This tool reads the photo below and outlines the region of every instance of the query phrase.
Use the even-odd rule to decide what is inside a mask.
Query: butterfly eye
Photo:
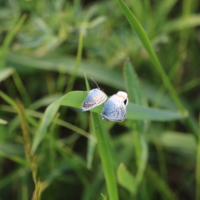
[[[124,102],[125,105],[129,104],[128,103],[128,99],[125,99]]]

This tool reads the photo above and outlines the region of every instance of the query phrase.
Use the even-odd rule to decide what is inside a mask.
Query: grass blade
[[[156,136],[155,135],[151,140],[153,140],[153,142],[157,139],[162,147],[169,150],[178,152],[178,153],[186,155],[190,157],[195,157],[195,153],[197,149],[197,144],[192,134],[185,134],[181,132],[169,131],[171,130],[160,133],[160,138],[159,138]],[[157,138],[155,139],[154,137],[155,137]]]
[[[75,80],[77,76],[78,71],[80,67],[80,64],[82,56],[83,42],[83,34],[81,30],[80,29],[78,48],[77,56],[76,57],[76,61],[72,74],[72,76],[70,77],[68,86],[66,90],[66,94],[67,93],[72,90],[72,89],[74,85]]]
[[[131,103],[129,103],[127,107],[127,119],[134,119],[139,120],[143,119],[147,120],[164,121],[170,120],[181,119],[187,117],[181,114],[166,110],[165,110],[150,108],[138,105]],[[70,106],[78,108],[81,108],[83,102],[87,95],[84,91],[73,91],[63,96],[62,99],[61,104],[63,105]],[[103,106],[104,105],[101,105],[91,110],[92,112],[101,113]]]
[[[93,113],[92,114],[93,127],[95,127],[99,124],[98,128],[96,129],[95,129],[97,141],[97,144],[101,160],[103,168],[105,178],[106,182],[107,190],[109,195],[109,199],[112,200],[118,200],[118,194],[117,183],[115,175],[113,162],[112,162],[110,150],[109,141],[106,131],[105,126],[105,121],[102,121],[102,120],[99,114]],[[86,78],[85,77],[86,82],[87,90],[90,90],[89,85]]]
[[[197,154],[196,158],[197,156],[196,171],[196,200],[199,200],[200,198],[200,189],[199,191],[200,185],[200,142],[198,142]]]
[[[137,190],[143,178],[144,172],[147,164],[148,156],[148,148],[145,136],[146,129],[147,127],[147,123],[143,120],[141,121],[137,121],[132,123],[133,134],[134,140],[134,145],[136,156],[137,171],[136,176],[135,184],[136,190],[135,188],[135,193],[137,193]],[[126,61],[124,68],[124,75],[125,83],[129,96],[130,101],[137,104],[142,105],[147,106],[147,101],[143,91],[136,74],[129,60]],[[127,109],[129,111],[130,111],[128,107]]]
[[[35,152],[39,144],[43,138],[45,133],[47,132],[47,128],[48,128],[50,124],[53,120],[60,106],[62,99],[61,97],[60,99],[59,99],[53,103],[49,105],[45,111],[44,115],[40,124],[40,126],[38,132],[35,137],[32,144],[32,150],[30,151]]]
[[[72,74],[73,70],[73,66],[75,65],[75,59],[71,57],[67,57],[60,56],[55,58],[49,57],[41,58],[37,58],[10,53],[8,57],[8,64],[13,66],[15,68],[20,72],[24,72],[25,68],[29,71],[30,68],[37,69],[41,69],[49,71],[60,72],[60,68],[62,65],[62,73]],[[89,62],[85,60],[82,60],[80,66],[77,76],[82,77],[85,72],[87,75],[93,77],[98,83],[102,83],[117,89],[124,90],[123,75],[115,70],[111,70],[105,67],[103,64],[94,62]],[[157,95],[158,89],[149,82],[142,80],[142,84],[145,90],[145,93],[150,101],[155,102],[155,95]],[[165,94],[162,97],[158,105],[164,107],[176,110],[176,105],[171,99],[169,95]]]
[[[14,69],[12,68],[7,68],[0,70],[0,82],[4,81],[6,79],[14,73]]]
[[[127,119],[131,119],[140,120],[144,119],[145,120],[160,121],[164,121],[173,120],[182,119],[188,116],[186,114],[184,117],[184,115],[177,113],[166,110],[156,109],[152,108],[148,108],[143,106],[136,105],[130,102],[127,108]]]
[[[168,90],[170,94],[176,103],[179,109],[184,113],[184,108],[181,102],[178,97],[178,96],[171,83],[168,77],[162,67],[151,45],[150,41],[147,36],[144,30],[136,18],[130,10],[122,0],[117,0],[117,1],[125,15],[130,24],[137,34],[143,44],[149,55],[154,65],[154,66],[157,70],[158,71],[165,86]]]
[[[87,149],[87,168],[90,169],[92,168],[92,163],[94,156],[96,146],[96,142],[95,142],[92,140],[88,140]],[[90,120],[91,124],[90,129],[90,133],[96,138],[94,134],[94,128],[96,128],[92,125],[94,124],[92,117],[92,115],[90,112]]]
[[[124,72],[124,76],[126,88],[129,96],[130,101],[137,104],[146,106],[147,104],[147,100],[144,94],[144,91],[139,81],[131,63],[128,58],[126,62],[125,61]]]
[[[103,199],[103,200],[107,200],[107,196],[105,196],[105,195],[101,193],[101,195]]]
[[[177,2],[177,0],[166,0],[158,2],[157,11],[156,16],[158,16],[159,20],[158,18],[159,22],[163,22],[165,20],[172,9]]]
[[[3,124],[4,125],[8,123],[7,121],[0,118],[0,124]]]
[[[200,15],[198,14],[195,14],[188,16],[184,19],[182,17],[171,21],[164,25],[162,29],[162,32],[169,33],[176,31],[179,31],[184,29],[193,28],[200,25]]]
[[[26,18],[26,15],[23,15],[19,20],[15,26],[15,27],[11,29],[9,33],[7,35],[5,39],[3,44],[2,45],[0,49],[0,68],[3,68],[5,64],[6,55],[8,51],[9,46],[13,39],[16,34],[19,30],[23,24]]]
[[[92,114],[92,115],[94,123],[94,127],[100,123],[101,123],[97,129],[96,130],[97,144],[99,151],[103,168],[104,174],[106,180],[106,184],[110,200],[118,200],[118,196],[117,183],[115,175],[114,168],[111,156],[109,143],[108,138],[105,127],[105,121],[102,121],[102,120],[99,114],[93,113]]]
[[[167,198],[165,199],[172,200],[177,200],[177,198],[173,192],[171,190],[164,180],[158,176],[158,175],[151,167],[147,167],[147,175],[151,181],[151,185],[152,183],[160,193],[163,196]]]
[[[29,105],[30,105],[31,101],[31,100],[27,91],[24,85],[21,80],[20,76],[18,74],[16,70],[15,73],[12,74],[13,79],[16,86],[18,90],[21,95],[21,98],[22,96],[24,102]]]
[[[6,94],[4,92],[0,91],[0,96],[3,100],[4,98],[4,102],[5,101],[18,111],[18,110],[16,103],[11,99],[13,98],[11,98]]]
[[[7,60],[9,65],[10,65],[16,68],[20,71],[24,72],[25,69],[32,68],[41,69],[45,70],[50,71],[60,72],[61,65],[63,68],[62,73],[72,74],[73,72],[76,61],[73,57],[65,57],[61,56],[57,57],[50,57],[38,58],[12,53],[10,53]],[[80,67],[77,73],[77,76],[82,77],[85,72],[89,77],[93,77],[97,82],[106,84],[118,89],[123,87],[123,79],[121,74],[116,71],[111,70],[107,68],[103,65],[96,62],[89,62],[85,60],[81,60]]]
[[[199,135],[197,147],[196,160],[196,200],[199,200],[200,198],[200,188],[199,190],[200,186],[200,114],[199,117]]]
[[[65,95],[48,106],[46,109],[43,117],[37,134],[33,142],[32,151],[35,151],[38,145],[44,136],[46,132],[48,127],[52,121],[60,106],[61,105],[69,106],[77,108],[81,108],[82,103],[86,97],[87,94],[83,91],[74,91]],[[168,111],[164,111],[157,109],[148,108],[130,103],[129,104],[127,110],[127,119],[145,119],[162,121],[180,119],[186,117],[180,114]],[[104,105],[102,105],[90,110],[97,113],[101,113],[102,107]],[[2,96],[2,92],[0,92],[0,96]]]
[[[120,165],[117,172],[118,181],[120,184],[122,186],[128,190],[131,194],[135,195],[136,191],[136,185],[135,178],[126,168],[124,164],[120,164]]]
[[[84,91],[72,91],[65,95],[48,106],[46,109],[43,117],[37,134],[33,142],[32,151],[35,151],[38,145],[44,136],[46,132],[48,127],[54,118],[58,110],[61,105],[69,106],[77,108],[81,108],[83,102],[87,95]],[[186,117],[180,114],[168,111],[164,111],[157,109],[148,108],[130,103],[129,104],[127,110],[127,119],[145,119],[163,121],[168,120],[181,119]],[[97,113],[101,113],[103,105],[102,105],[90,110],[93,112]],[[0,95],[1,97],[1,93],[0,91]],[[98,124],[100,123],[95,123]]]
[[[0,145],[0,151],[5,157],[14,156],[12,157],[16,156],[16,157],[18,156],[24,158],[25,156],[24,150],[23,146],[18,144],[12,143],[5,143],[1,142]]]
[[[90,169],[91,169],[92,165],[92,161],[94,156],[94,152],[96,145],[96,143],[94,141],[90,140],[88,140],[87,151],[87,168]],[[90,111],[90,131],[92,135],[96,138],[95,133],[94,121],[93,120],[92,114]],[[85,78],[85,82],[87,91],[91,90],[90,89],[90,86],[87,79],[86,74],[84,74]]]

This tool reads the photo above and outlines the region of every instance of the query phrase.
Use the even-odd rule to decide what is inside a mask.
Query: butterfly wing
[[[123,102],[121,102],[119,98],[115,95],[113,95],[106,103],[102,112],[103,119],[107,119],[111,121],[115,121],[119,122],[123,121],[126,116],[126,107]]]
[[[82,110],[85,111],[89,110],[99,105],[100,105],[106,101],[107,97],[107,95],[99,89],[97,88],[92,90],[88,93],[88,94],[82,105]]]

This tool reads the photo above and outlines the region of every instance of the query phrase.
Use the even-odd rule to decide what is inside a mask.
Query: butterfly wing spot
[[[87,107],[88,108],[93,106],[94,105],[95,105],[95,103],[93,104],[84,104],[83,107]]]
[[[123,99],[126,98],[122,95],[115,95],[118,97]]]

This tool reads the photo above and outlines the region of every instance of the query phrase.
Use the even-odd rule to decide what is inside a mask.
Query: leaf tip
[[[185,109],[180,112],[184,117],[188,117],[189,115],[189,114],[188,110]]]

